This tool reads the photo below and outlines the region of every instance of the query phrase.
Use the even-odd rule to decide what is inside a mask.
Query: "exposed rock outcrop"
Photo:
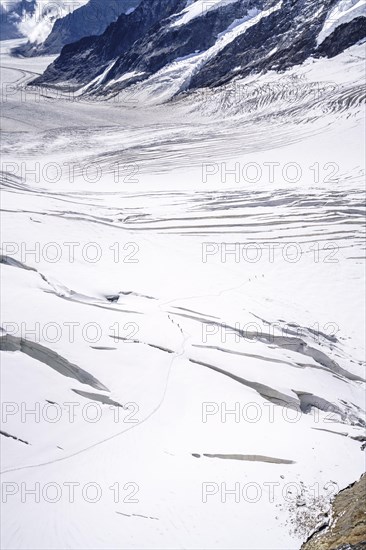
[[[334,56],[366,37],[365,13],[358,9],[353,16],[349,9],[334,23],[332,14],[338,9],[338,0],[241,0],[217,0],[208,4],[204,11],[199,1],[187,4],[187,0],[142,0],[141,4],[129,15],[122,15],[99,36],[91,36],[64,47],[59,58],[33,84],[56,86],[61,83],[75,89],[87,86],[83,93],[103,95],[112,95],[136,83],[147,84],[156,88],[167,86],[174,90],[172,95],[191,89],[220,86],[236,78],[271,70],[282,72],[315,56]]]
[[[322,528],[311,536],[303,545],[301,550],[366,550],[366,473],[361,478],[361,479],[338,493],[333,502],[330,522],[328,526]]]

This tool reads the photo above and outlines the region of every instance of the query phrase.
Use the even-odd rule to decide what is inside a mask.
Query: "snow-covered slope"
[[[284,71],[313,57],[336,55],[365,38],[365,2],[341,2],[337,0],[305,1],[281,0],[231,0],[208,2],[198,0],[188,3],[184,0],[157,1],[143,0],[138,8],[129,16],[123,15],[99,37],[90,37],[67,46],[58,58],[34,84],[68,87],[92,94],[115,96],[122,90],[142,82],[149,90],[151,81],[165,83],[168,95],[199,88],[219,86],[238,76],[242,77],[270,70]]]
[[[140,0],[83,0],[76,5],[77,9],[62,12],[62,14],[47,31],[42,37],[36,40],[31,36],[28,43],[15,49],[15,54],[28,56],[37,55],[51,55],[59,53],[65,44],[77,41],[86,36],[102,34],[108,25],[117,19],[121,13],[130,13],[139,4]]]
[[[2,334],[0,338],[2,415],[2,545],[3,549],[187,548],[259,550],[298,550],[311,532],[325,522],[332,495],[358,478],[364,469],[365,383],[365,318],[362,306],[365,298],[364,156],[363,47],[355,45],[334,58],[310,59],[280,76],[275,70],[256,78],[252,75],[215,89],[199,90],[164,105],[146,106],[141,95],[117,103],[70,97],[66,92],[28,89],[26,85],[48,60],[10,58],[3,44],[1,67],[10,92],[2,97]]]

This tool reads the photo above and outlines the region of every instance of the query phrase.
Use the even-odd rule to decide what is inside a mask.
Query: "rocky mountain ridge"
[[[168,85],[177,93],[198,88],[220,86],[236,77],[269,71],[283,71],[312,57],[333,56],[363,39],[366,33],[365,5],[360,0],[323,0],[316,2],[309,0],[217,0],[208,4],[200,0],[187,4],[186,0],[143,0],[136,10],[128,15],[123,14],[98,37],[90,36],[64,47],[59,57],[33,84],[57,86],[60,82],[77,89],[83,86],[85,92],[109,96],[137,83],[142,83],[153,90]]]

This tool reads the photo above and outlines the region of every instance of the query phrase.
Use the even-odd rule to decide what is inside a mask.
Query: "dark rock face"
[[[258,24],[250,28],[224,49],[191,80],[191,88],[220,85],[228,81],[234,76],[239,74],[243,76],[264,70],[286,70],[292,66],[303,62],[314,50],[316,46],[316,38],[322,27],[332,0],[316,3],[311,0],[305,0],[301,2],[294,0],[284,0],[282,8],[277,10],[267,17],[260,20]],[[304,25],[304,18],[308,21],[313,19],[314,15],[319,12],[320,6],[322,10],[311,24]],[[233,74],[232,70],[236,67],[241,68]]]
[[[334,57],[355,43],[366,37],[366,17],[357,17],[350,22],[343,24],[336,28],[334,32],[328,37],[320,45],[316,53],[319,55],[330,57]]]
[[[113,85],[107,91],[117,92],[139,80],[144,80],[175,60],[203,53],[216,43],[219,36],[243,21],[263,12],[264,16],[251,21],[247,29],[194,69],[189,79],[180,87],[180,91],[204,87],[220,86],[235,77],[270,70],[283,71],[306,60],[310,56],[334,56],[356,43],[365,36],[365,17],[358,17],[349,23],[341,25],[318,47],[317,39],[326,19],[339,0],[281,0],[231,0],[203,13],[184,24],[175,25],[187,5],[187,0],[144,0],[131,15],[122,15],[98,37],[89,37],[64,47],[59,58],[33,84],[57,85],[57,82],[65,82],[76,87],[90,82],[110,68],[100,81],[91,87],[92,93],[105,94],[104,85],[128,73],[137,74],[134,78]]]
[[[203,51],[214,45],[219,34],[224,32],[232,22],[248,14],[249,10],[253,8],[263,9],[264,5],[269,3],[264,0],[240,0],[235,3],[230,3],[219,9],[213,10],[203,16],[193,19],[190,24],[179,27],[171,27],[172,19],[157,29],[156,33],[144,37],[135,43],[132,51],[128,51],[120,57],[110,74],[110,78],[116,78],[121,74],[128,71],[144,72],[146,77],[161,69],[166,64],[197,51]]]
[[[0,8],[0,39],[3,40],[14,39],[22,37],[22,35],[17,26],[21,19],[22,13],[33,14],[35,7],[35,0],[28,1],[26,0],[21,0],[19,3],[15,4],[9,0],[4,2],[6,9],[1,3]]]
[[[361,479],[338,493],[334,500],[332,507],[332,511],[330,524],[316,532],[302,545],[301,550],[365,550],[366,546],[366,473],[361,478]]]
[[[332,56],[328,54],[334,51],[335,56],[346,48],[356,43],[365,36],[366,30],[365,25],[358,24],[357,33],[343,32],[346,37],[342,41],[338,28],[326,39],[327,45],[324,50],[317,50],[316,39],[322,27],[328,12],[334,4],[332,0],[316,3],[311,0],[305,0],[301,2],[294,0],[285,0],[281,10],[276,11],[253,27],[229,45],[209,63],[191,80],[190,88],[197,88],[207,86],[217,86],[227,82],[237,75],[243,76],[269,70],[283,71],[295,65],[303,62],[312,55],[316,54]],[[236,67],[240,67],[240,71],[231,72]],[[366,19],[361,17],[359,19],[365,23]],[[348,25],[341,25],[347,28],[352,22]]]
[[[366,540],[365,542],[361,542],[357,544],[354,545],[350,544],[343,545],[336,550],[365,550],[366,548]]]
[[[49,55],[59,53],[62,49],[64,45],[77,41],[87,36],[102,34],[110,23],[117,20],[120,15],[128,12],[138,6],[141,0],[90,0],[87,4],[79,8],[62,18],[56,20],[51,32],[43,44],[35,44],[29,43],[13,50],[15,54],[24,56],[45,55]]]
[[[82,83],[91,81],[96,76],[101,73],[104,67],[114,58],[119,56],[129,49],[138,40],[149,33],[154,35],[154,26],[167,17],[185,7],[186,0],[144,0],[131,15],[122,14],[117,21],[109,25],[103,34],[99,37],[93,36],[85,38],[75,43],[64,47],[59,58],[49,67],[42,77],[36,79],[35,84],[57,82],[59,79]]]

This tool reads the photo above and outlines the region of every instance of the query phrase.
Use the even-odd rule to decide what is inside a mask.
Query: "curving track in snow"
[[[2,54],[5,73],[21,88],[3,103],[2,245],[3,325],[1,360],[3,402],[16,404],[5,420],[1,437],[3,482],[16,489],[2,504],[4,548],[237,548],[282,550],[299,548],[306,535],[296,504],[284,497],[290,484],[295,484],[306,504],[300,506],[313,526],[320,518],[311,516],[320,504],[329,502],[332,482],[341,488],[360,476],[364,463],[361,448],[364,435],[364,321],[360,301],[364,294],[364,213],[360,63],[357,47],[342,57],[298,68],[298,79],[287,79],[303,91],[299,101],[287,102],[280,76],[260,81],[238,108],[227,90],[207,92],[210,101],[191,95],[162,106],[139,105],[139,109],[107,102],[22,100],[23,79],[34,69],[32,60],[9,59],[5,49]],[[23,498],[21,487],[32,488],[55,484],[62,492],[59,500]],[[260,499],[222,497],[222,483],[229,489],[254,484],[261,492]],[[64,168],[58,181],[47,180],[43,167],[75,163],[74,178]],[[94,183],[85,178],[85,165],[99,166],[103,177]],[[81,489],[91,482],[100,489],[100,498],[91,503]],[[258,181],[242,170],[249,162],[262,169]],[[300,166],[301,178],[294,182],[285,168],[290,163]],[[22,405],[42,411],[37,422],[30,414],[22,421]],[[94,423],[85,416],[85,407],[95,407],[101,417]],[[56,422],[49,421],[45,411],[53,407],[61,416]],[[125,168],[117,182],[113,165],[117,160]],[[204,499],[204,483],[213,483],[214,494]],[[312,98],[322,73],[324,83],[315,103]],[[309,496],[316,483],[319,491],[316,506]],[[269,175],[268,163],[278,163],[274,178]],[[40,516],[45,520],[44,530],[33,529]],[[70,501],[69,485],[76,482],[74,502]],[[238,405],[240,414],[221,415]],[[75,415],[71,423],[69,403],[75,404]],[[342,76],[343,86],[328,86]],[[21,174],[22,162],[30,169],[27,175]],[[14,110],[18,121],[8,126]],[[98,333],[85,331],[91,324]]]

